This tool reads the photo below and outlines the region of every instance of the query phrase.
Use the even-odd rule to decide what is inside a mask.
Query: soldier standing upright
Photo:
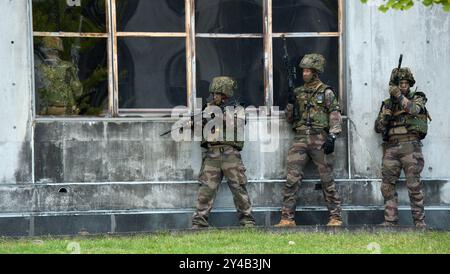
[[[243,107],[237,107],[232,114],[227,111],[226,115],[231,115],[234,122],[234,136],[222,136],[229,133],[225,128],[228,122],[221,128],[211,127],[211,134],[205,134],[205,129],[203,132],[203,140],[201,146],[206,148],[199,177],[200,187],[198,191],[198,196],[196,208],[192,222],[193,228],[201,228],[209,226],[208,217],[213,205],[214,200],[223,177],[227,177],[229,186],[234,200],[241,226],[250,227],[255,225],[255,221],[252,215],[252,208],[249,196],[246,187],[247,179],[245,173],[246,170],[242,161],[240,152],[244,146],[244,141],[237,139],[236,133],[243,128],[237,128],[245,126],[245,113]],[[208,106],[214,105],[223,109],[227,104],[237,87],[236,81],[230,77],[221,76],[213,78],[209,90],[213,97],[213,101]],[[204,120],[203,127],[207,126],[206,121]]]
[[[78,69],[72,62],[62,60],[60,56],[64,50],[62,39],[59,37],[43,37],[40,52],[43,58],[42,62],[36,62],[36,88],[39,95],[40,105],[39,115],[77,115],[79,111],[76,100],[83,94],[83,87],[77,73]]]
[[[414,92],[410,90],[415,84],[415,79],[409,68],[404,67],[400,69],[396,68],[392,71],[389,89],[390,97],[383,101],[380,111],[375,123],[375,132],[383,134],[384,144],[382,166],[382,180],[381,191],[385,201],[385,208],[384,215],[385,221],[383,225],[390,226],[398,224],[398,218],[397,195],[395,188],[396,182],[399,179],[402,168],[404,170],[406,178],[406,183],[409,193],[412,214],[414,222],[417,227],[425,227],[425,217],[423,195],[421,188],[420,174],[424,166],[424,158],[422,152],[422,145],[421,140],[427,135],[427,120],[429,116],[425,106],[427,99],[423,92]]]
[[[327,161],[326,154],[334,153],[334,146],[336,138],[342,131],[342,125],[341,112],[337,97],[332,89],[319,79],[319,74],[324,72],[326,59],[321,54],[306,54],[300,63],[305,84],[295,89],[294,93],[295,101],[287,105],[286,112],[288,122],[293,123],[293,128],[295,132],[294,142],[289,150],[287,158],[287,179],[283,191],[283,201],[281,222],[276,227],[288,227],[296,225],[294,218],[295,214],[297,195],[303,176],[303,170],[310,158],[318,168],[322,184],[323,193],[330,214],[328,225],[333,226],[342,226],[341,203],[333,177],[331,164]]]

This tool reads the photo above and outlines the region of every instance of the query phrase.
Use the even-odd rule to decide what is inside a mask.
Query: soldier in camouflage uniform
[[[199,177],[200,187],[198,194],[196,209],[192,219],[193,228],[201,228],[208,227],[208,217],[213,205],[214,200],[223,177],[227,177],[229,186],[231,191],[238,214],[239,220],[241,225],[246,227],[255,226],[255,221],[252,212],[252,208],[249,196],[246,187],[247,179],[245,173],[246,170],[242,161],[240,153],[244,144],[243,140],[239,140],[235,138],[228,138],[229,136],[218,137],[219,129],[212,128],[211,136],[206,136],[203,132],[203,137],[202,146],[207,150],[204,154],[202,165]],[[213,96],[213,101],[207,105],[214,105],[223,108],[237,87],[235,80],[230,77],[221,76],[213,79],[209,89]],[[235,113],[231,113],[234,119],[235,133],[237,133],[237,126],[245,126],[245,114],[242,107],[236,108]],[[225,122],[220,131],[226,133]],[[203,127],[206,121],[204,121]]]
[[[303,170],[310,158],[318,168],[322,184],[323,192],[329,213],[329,221],[327,225],[334,226],[342,226],[341,207],[341,201],[336,188],[332,173],[332,167],[325,155],[333,153],[335,140],[342,130],[342,123],[341,112],[337,97],[333,90],[319,79],[319,74],[323,73],[326,60],[321,54],[306,54],[300,63],[300,67],[303,71],[304,85],[294,90],[295,101],[287,105],[286,112],[288,122],[293,124],[293,128],[295,132],[294,142],[289,150],[287,160],[287,179],[283,191],[283,201],[281,222],[276,227],[284,227],[297,226],[294,219],[295,214],[297,195],[303,176]]]
[[[385,200],[384,225],[388,226],[397,225],[398,221],[397,194],[395,188],[396,181],[398,180],[402,169],[404,170],[406,178],[406,184],[409,192],[412,214],[414,222],[417,227],[426,227],[425,218],[423,196],[421,185],[420,174],[424,166],[424,158],[422,152],[422,144],[420,140],[424,138],[427,132],[427,120],[429,116],[425,106],[427,99],[423,92],[414,92],[409,89],[415,85],[415,81],[410,69],[405,67],[399,70],[396,68],[392,71],[389,90],[390,98],[383,101],[380,111],[375,123],[375,132],[383,134],[384,146],[384,150],[382,164],[382,180],[381,191]]]
[[[78,68],[71,62],[62,60],[59,55],[64,50],[61,38],[57,37],[43,37],[40,51],[43,56],[44,60],[36,63],[36,74],[37,90],[39,95],[40,105],[40,115],[74,115],[78,114],[79,110],[76,103],[76,99],[82,94],[83,90],[82,84],[79,79],[77,74]]]

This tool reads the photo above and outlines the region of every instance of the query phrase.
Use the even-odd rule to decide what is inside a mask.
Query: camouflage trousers
[[[385,201],[385,211],[384,213],[385,221],[390,222],[398,222],[398,217],[397,194],[395,187],[396,183],[400,176],[402,168],[403,169],[406,177],[406,184],[408,189],[412,214],[415,223],[424,221],[425,217],[423,195],[421,188],[420,174],[424,166],[424,160],[422,152],[422,145],[420,141],[414,141],[395,144],[385,144],[382,165],[382,178],[381,191]]]
[[[255,225],[255,221],[252,215],[252,208],[249,196],[246,187],[247,179],[245,173],[246,170],[243,164],[240,153],[237,149],[231,146],[221,146],[208,148],[203,160],[202,166],[199,177],[200,186],[197,199],[196,210],[193,216],[192,224],[204,227],[209,226],[208,221],[208,217],[213,205],[214,201],[216,195],[223,177],[227,177],[229,186],[233,197],[234,203],[238,213],[239,220],[241,225],[251,224]]]
[[[297,196],[300,186],[300,184],[304,175],[303,171],[308,161],[311,159],[317,167],[321,178],[323,194],[326,202],[330,217],[335,219],[342,220],[341,215],[341,202],[332,174],[332,166],[327,160],[325,154],[321,148],[326,139],[325,134],[313,135],[301,135],[297,134],[287,156],[287,180],[284,186],[283,193],[282,219],[294,219],[295,213]]]

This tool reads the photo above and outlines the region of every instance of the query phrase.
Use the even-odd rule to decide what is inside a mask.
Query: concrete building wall
[[[31,142],[32,138],[31,129],[32,122],[31,117],[32,86],[31,71],[30,46],[31,44],[30,16],[27,1],[0,1],[0,8],[2,12],[2,17],[0,27],[0,32],[2,39],[0,46],[0,154],[0,184],[28,183],[32,182],[32,163]]]
[[[38,235],[44,233],[62,233],[63,229],[55,231],[49,228],[76,223],[75,230],[92,227],[95,232],[137,229],[152,219],[152,228],[181,228],[188,227],[196,197],[197,179],[201,161],[201,151],[198,143],[175,143],[168,137],[159,137],[160,133],[170,128],[172,121],[168,120],[102,118],[53,119],[32,120],[32,36],[28,1],[0,1],[0,8],[4,13],[0,26],[0,33],[4,38],[0,46],[0,90],[0,234],[14,235],[19,234]],[[409,11],[381,13],[374,7],[363,5],[358,1],[347,1],[345,12],[345,81],[349,121],[345,120],[344,132],[338,140],[334,159],[335,173],[344,203],[346,221],[350,223],[376,223],[382,220],[382,199],[380,191],[381,137],[374,134],[373,125],[382,100],[388,96],[387,87],[391,69],[397,66],[399,53],[404,53],[404,66],[409,66],[415,74],[418,86],[429,97],[428,106],[433,118],[424,147],[426,164],[424,172],[427,211],[432,224],[442,227],[450,227],[450,223],[442,221],[450,213],[450,173],[448,166],[450,147],[450,114],[447,106],[450,94],[446,91],[450,85],[450,15],[437,8],[428,9],[418,5]],[[284,120],[280,126],[280,149],[275,152],[261,152],[262,141],[247,142],[243,152],[243,160],[246,165],[250,192],[260,225],[269,225],[278,220],[278,212],[281,205],[281,191],[285,176],[286,154],[292,139],[292,132]],[[321,191],[316,191],[313,186],[318,180],[317,170],[309,165],[298,203],[303,224],[324,222],[327,216]],[[213,224],[220,225],[234,224],[236,220],[229,213],[234,211],[231,192],[223,185],[217,197]],[[404,182],[400,182],[399,191],[403,222],[411,222],[408,212],[408,197]],[[69,216],[79,216],[77,220],[68,221]],[[20,227],[20,233],[14,227]]]
[[[410,67],[415,76],[418,89],[426,93],[428,100],[427,105],[433,120],[429,125],[429,134],[422,144],[426,163],[422,176],[426,178],[450,178],[449,162],[450,140],[450,114],[448,104],[450,100],[450,94],[447,90],[450,83],[450,16],[439,7],[425,8],[418,2],[414,8],[405,12],[397,11],[390,11],[386,13],[379,12],[376,7],[361,4],[359,0],[347,4],[346,15],[346,57],[347,87],[349,114],[351,121],[351,156],[352,172],[355,177],[366,178],[379,178],[381,174],[380,160],[382,156],[381,137],[374,134],[373,126],[382,101],[389,96],[387,89],[391,70],[398,65],[399,54],[404,53],[403,66]]]
[[[161,133],[171,128],[173,121],[148,121],[144,120],[124,121],[120,119],[101,121],[40,121],[36,123],[35,138],[35,167],[36,183],[125,182],[166,182],[175,181],[180,182],[197,180],[202,158],[200,142],[175,142],[170,135],[159,137]],[[246,165],[248,179],[254,181],[285,180],[286,158],[293,135],[292,131],[285,121],[280,121],[280,138],[276,138],[279,147],[273,152],[265,152],[260,148],[265,144],[261,141],[246,141],[242,154],[243,160]],[[344,126],[344,131],[337,143],[336,153],[343,158],[333,155],[328,158],[335,160],[335,173],[338,178],[347,178],[347,132]],[[318,174],[311,162],[306,173],[306,178],[318,178]],[[256,127],[265,122],[248,122]],[[245,136],[249,136],[250,125]]]

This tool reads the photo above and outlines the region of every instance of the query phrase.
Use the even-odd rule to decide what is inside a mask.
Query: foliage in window
[[[34,53],[35,57],[36,99],[37,113],[40,115],[100,115],[104,113],[107,108],[108,84],[108,76],[106,64],[107,62],[106,49],[106,39],[71,38],[49,37],[35,37],[35,48]]]
[[[54,32],[62,31],[65,32],[85,32],[106,33],[106,21],[105,0],[82,0],[80,6],[75,5],[73,6],[69,5],[66,0],[33,0],[32,4],[33,18],[33,31]]]

